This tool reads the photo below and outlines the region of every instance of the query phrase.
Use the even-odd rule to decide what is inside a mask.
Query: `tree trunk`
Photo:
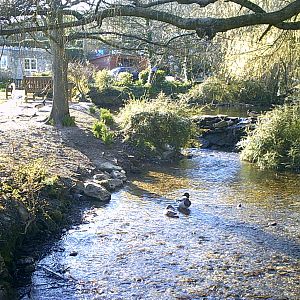
[[[65,56],[65,49],[55,42],[52,43],[53,63],[52,67],[53,71],[53,101],[51,113],[48,121],[55,123],[54,124],[59,126],[63,124],[64,119],[70,116],[69,110],[68,99],[67,76],[67,62]]]
[[[70,117],[68,99],[68,93],[67,70],[68,65],[66,57],[65,48],[65,42],[64,31],[61,27],[61,29],[57,29],[52,31],[51,45],[51,49],[53,57],[52,71],[53,73],[53,101],[52,108],[48,122],[55,125],[60,126]],[[58,15],[57,19],[60,24],[62,21],[62,15]]]

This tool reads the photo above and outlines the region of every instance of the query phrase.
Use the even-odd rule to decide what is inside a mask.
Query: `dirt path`
[[[76,177],[82,172],[88,172],[96,168],[98,164],[108,160],[117,163],[124,160],[124,155],[121,145],[115,144],[111,147],[105,146],[102,141],[93,137],[90,129],[97,118],[98,117],[89,113],[89,107],[93,104],[89,103],[70,103],[70,114],[75,117],[76,126],[70,127],[57,128],[45,124],[45,121],[51,110],[51,102],[46,100],[46,105],[43,105],[41,100],[24,103],[14,99],[6,102],[0,105],[0,161],[13,154],[20,161],[31,158],[45,158],[50,171],[64,177]]]

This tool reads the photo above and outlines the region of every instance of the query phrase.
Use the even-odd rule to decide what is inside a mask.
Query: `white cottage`
[[[52,57],[50,53],[44,49],[38,48],[12,47],[4,47],[1,49],[0,47],[0,79],[8,79],[19,80],[23,78],[23,76],[31,76],[37,73],[49,72],[52,68]]]

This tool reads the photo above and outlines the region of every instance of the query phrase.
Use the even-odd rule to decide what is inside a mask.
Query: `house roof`
[[[111,53],[109,54],[98,55],[90,58],[89,60],[92,61],[100,59],[107,57],[112,57],[116,56],[125,57],[136,58],[140,57],[139,55],[125,54],[122,53],[112,54]]]

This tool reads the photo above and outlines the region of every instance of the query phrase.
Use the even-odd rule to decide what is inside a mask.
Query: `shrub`
[[[92,128],[92,131],[95,137],[100,139],[106,144],[111,144],[113,141],[114,135],[112,131],[108,128],[104,122],[100,120],[95,122]]]
[[[112,87],[108,89],[103,91],[99,91],[99,89],[92,87],[89,92],[89,96],[94,104],[98,106],[105,107],[118,107],[122,105],[126,99],[128,99],[127,95],[122,91],[118,88]]]
[[[75,117],[71,116],[68,116],[68,115],[64,117],[62,121],[62,125],[65,127],[75,126]]]
[[[92,114],[95,114],[97,110],[98,109],[94,106],[90,106],[89,108],[89,112]]]
[[[119,115],[120,124],[123,130],[125,140],[143,150],[148,151],[148,154],[160,154],[170,148],[177,151],[188,143],[191,136],[193,125],[191,121],[187,116],[189,112],[189,109],[184,101],[174,101],[161,94],[156,100],[133,100],[127,103],[125,107],[121,111]]]
[[[153,74],[153,78],[151,84],[154,86],[161,86],[166,83],[165,76],[166,78],[166,72],[163,70],[158,70],[154,73]]]
[[[96,88],[101,92],[107,90],[112,87],[113,81],[113,77],[109,74],[108,70],[107,70],[103,69],[105,70],[101,70],[95,73],[94,77],[95,83]]]
[[[140,80],[142,84],[146,84],[148,79],[149,73],[149,69],[144,69],[146,70],[142,70],[139,74],[139,80]]]
[[[242,148],[241,157],[243,159],[255,163],[261,168],[268,168],[277,169],[286,168],[300,170],[300,106],[299,105],[286,105],[276,108],[259,118],[257,126],[255,130],[248,133],[248,136],[240,142],[240,147]]]
[[[227,80],[217,77],[210,77],[201,84],[196,85],[190,89],[189,94],[190,102],[195,102],[201,104],[205,104],[210,103],[214,104],[223,103],[230,104],[239,103],[243,103],[259,105],[269,105],[273,103],[276,103],[276,99],[273,94],[273,88],[267,85],[264,81],[257,79],[251,79],[243,80],[233,79]]]
[[[87,99],[87,94],[89,93],[90,85],[89,87],[89,82],[91,79],[94,72],[94,67],[91,65],[84,65],[80,63],[77,63],[73,62],[75,63],[70,63],[68,69],[68,81],[72,83],[73,85],[72,93],[72,97],[76,96],[77,98],[85,100]]]
[[[0,165],[0,174],[6,174],[0,182],[0,197],[12,198],[23,203],[31,214],[31,218],[35,218],[40,209],[43,209],[43,203],[39,200],[39,196],[42,190],[46,188],[50,188],[55,189],[58,184],[59,178],[56,176],[51,177],[49,175],[44,162],[42,159],[36,159],[28,161],[25,163],[20,163],[16,161],[14,157],[5,165]]]
[[[101,121],[107,125],[110,126],[113,124],[114,120],[113,121],[113,116],[110,111],[109,109],[101,108],[100,109],[100,121]]]
[[[133,75],[131,73],[125,72],[123,72],[119,74],[118,77],[117,85],[124,86],[129,86],[133,84]]]

